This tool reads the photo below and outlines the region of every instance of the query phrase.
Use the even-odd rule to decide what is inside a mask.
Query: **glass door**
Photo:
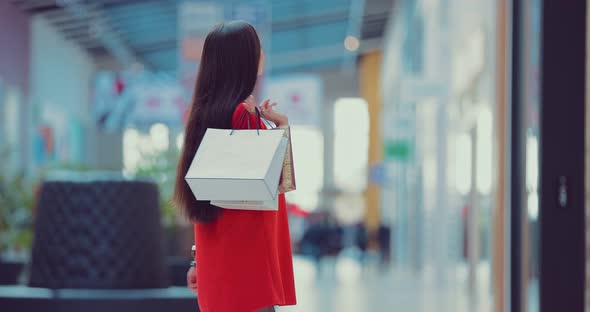
[[[524,203],[521,214],[522,238],[522,270],[521,274],[522,282],[523,311],[534,312],[540,311],[539,302],[539,200],[538,194],[539,176],[539,143],[540,137],[539,133],[540,83],[540,61],[541,5],[540,0],[523,0],[521,14],[522,45],[520,50],[521,56],[521,88],[520,93],[521,97],[520,104],[522,108],[521,118],[522,126],[519,130],[524,146],[521,150],[526,164],[519,170],[524,170],[524,187],[521,195]]]

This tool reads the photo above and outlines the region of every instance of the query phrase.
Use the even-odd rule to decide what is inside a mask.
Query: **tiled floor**
[[[478,271],[477,291],[472,291],[467,285],[467,271],[464,264],[456,263],[446,268],[446,282],[438,284],[433,269],[427,267],[419,275],[406,270],[392,269],[385,271],[380,271],[373,266],[362,267],[355,261],[349,258],[327,259],[322,262],[318,270],[312,262],[303,258],[296,257],[294,260],[298,305],[293,307],[280,307],[277,312],[381,312],[432,312],[491,312],[492,296],[490,290],[490,279],[489,264],[482,263]],[[17,297],[32,295],[39,298],[52,297],[51,290],[33,289],[22,286],[16,287],[0,287],[0,296]],[[532,280],[529,284],[528,312],[538,312],[538,283]],[[193,297],[192,293],[184,287],[178,287],[173,289],[152,291],[154,296]],[[101,290],[89,292],[100,297]]]
[[[329,260],[323,263],[320,267],[322,274],[318,274],[315,266],[306,259],[296,258],[294,263],[295,269],[298,305],[293,307],[281,307],[278,312],[328,312],[332,311],[345,312],[383,311],[426,312],[434,311],[439,312],[491,312],[491,296],[489,292],[489,278],[481,278],[478,282],[478,295],[472,295],[478,300],[469,300],[469,290],[467,286],[465,270],[454,266],[444,283],[437,286],[434,275],[426,269],[421,275],[397,270],[390,270],[386,272],[380,272],[374,268],[362,269],[353,260]],[[478,277],[485,277],[485,268],[481,268],[482,274],[478,273]]]

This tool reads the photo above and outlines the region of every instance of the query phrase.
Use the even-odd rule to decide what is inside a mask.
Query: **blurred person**
[[[209,201],[201,201],[196,199],[184,179],[207,128],[238,129],[248,129],[249,124],[260,125],[261,129],[267,129],[255,113],[256,108],[252,96],[257,80],[264,68],[264,56],[256,30],[249,24],[240,20],[218,24],[207,36],[205,41],[190,114],[186,125],[183,149],[179,160],[174,195],[174,200],[185,216],[194,222],[195,244],[195,259],[187,274],[188,287],[197,293],[201,312],[259,312],[274,311],[274,305],[296,305],[296,300],[293,273],[292,254],[286,205],[284,194],[279,194],[279,211],[228,210],[211,205]],[[260,115],[282,128],[289,126],[287,116],[273,109],[276,105],[267,99],[259,105]]]

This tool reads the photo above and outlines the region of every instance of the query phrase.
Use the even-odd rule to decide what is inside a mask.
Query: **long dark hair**
[[[176,205],[187,218],[194,222],[201,222],[206,223],[216,220],[221,212],[220,208],[211,205],[209,201],[201,201],[195,198],[184,178],[207,128],[216,128],[227,129],[231,128],[232,115],[236,107],[253,93],[257,81],[261,50],[259,38],[253,26],[239,20],[218,24],[207,36],[205,40],[193,100],[185,130],[184,142],[178,165],[173,200]]]

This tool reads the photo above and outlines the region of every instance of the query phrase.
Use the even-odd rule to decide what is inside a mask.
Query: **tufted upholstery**
[[[41,192],[37,212],[29,286],[52,288],[125,289],[163,288],[169,286],[167,271],[164,259],[163,239],[161,226],[157,186],[153,183],[134,181],[111,181],[73,182],[53,181],[44,183]]]

